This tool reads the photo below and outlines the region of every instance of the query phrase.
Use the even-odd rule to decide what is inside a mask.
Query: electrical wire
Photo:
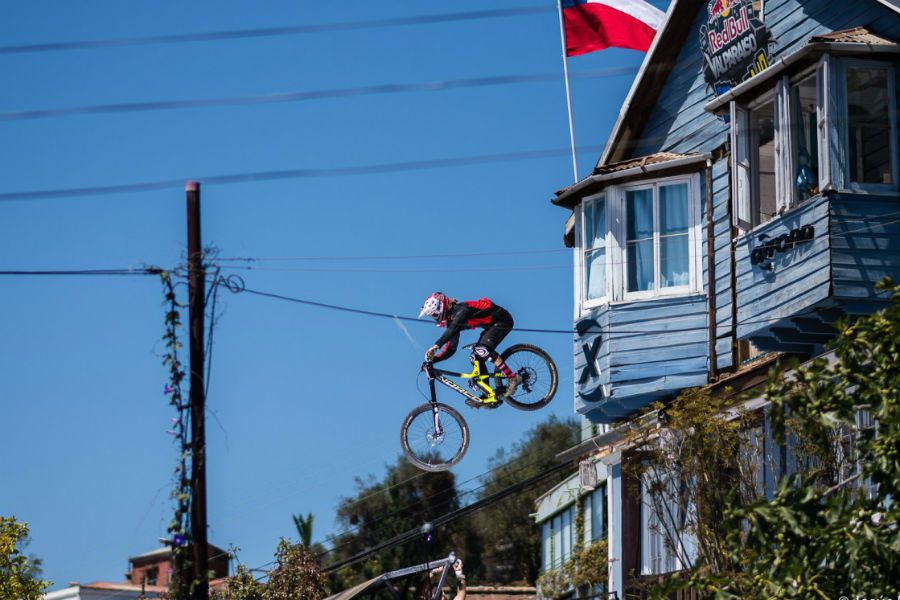
[[[496,504],[512,495],[539,483],[562,470],[572,468],[568,463],[559,463],[527,479],[507,487],[483,499],[434,519],[431,523],[435,527],[442,526]],[[324,567],[323,571],[327,573],[333,572],[360,562],[375,553],[387,550],[417,538],[420,534],[419,528],[414,528],[345,559]]]
[[[396,18],[361,20],[310,25],[298,25],[176,34],[166,34],[126,38],[115,38],[60,42],[53,42],[0,46],[0,54],[19,54],[150,45],[189,43],[311,34],[417,25],[522,16],[542,13],[555,12],[555,7],[544,5],[502,9],[492,9]]]
[[[418,83],[393,83],[351,87],[263,94],[256,95],[199,99],[163,100],[105,104],[0,112],[0,121],[6,122],[86,115],[134,113],[139,112],[287,103],[362,96],[420,92],[439,92],[452,90],[560,81],[562,75],[558,72],[546,73],[492,76]],[[637,67],[628,66],[570,72],[570,79],[592,79],[637,74]]]
[[[163,269],[156,267],[147,267],[149,268],[129,269],[89,269],[67,270],[6,270],[0,271],[0,276],[103,276],[158,275],[163,272]]]
[[[309,256],[261,257],[235,257],[217,258],[216,263],[231,262],[246,262],[250,263],[265,262],[312,261],[340,261],[383,260],[437,259],[444,258],[523,255],[530,254],[544,254],[566,252],[572,252],[570,248],[549,248],[543,249],[508,251],[464,252],[452,253],[428,254],[378,255],[367,255],[327,256],[323,255]]]
[[[353,176],[403,172],[442,168],[449,168],[569,156],[571,149],[567,148],[558,148],[497,153],[446,158],[381,163],[351,167],[309,168],[297,168],[214,175],[196,178],[205,186],[294,179]],[[51,199],[155,191],[170,189],[183,189],[187,178],[172,179],[123,184],[6,192],[0,193],[0,201]],[[602,145],[582,146],[581,151],[591,152],[601,150]]]

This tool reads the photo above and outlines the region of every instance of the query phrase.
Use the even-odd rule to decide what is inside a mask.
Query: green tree
[[[331,542],[332,551],[325,555],[323,563],[330,564],[355,555],[391,538],[414,529],[460,507],[455,478],[452,472],[427,473],[417,469],[401,456],[394,464],[388,466],[382,479],[377,481],[373,475],[366,479],[356,478],[356,495],[342,499],[337,510],[337,521],[344,531]],[[433,542],[427,545],[420,539],[369,556],[366,560],[341,570],[333,576],[332,587],[341,589],[387,571],[425,562],[426,558],[443,557],[452,550],[459,548],[458,527],[451,524],[435,532]]]
[[[0,517],[0,600],[39,600],[46,592],[52,583],[40,578],[40,562],[23,554],[22,550],[28,538],[29,529],[27,524],[17,522],[15,517]]]
[[[498,583],[524,582],[534,584],[540,572],[540,536],[532,516],[536,499],[550,487],[572,473],[565,471],[558,475],[544,480],[541,485],[532,487],[476,514],[473,525],[478,535],[477,541],[482,550],[479,556],[465,555],[467,570],[482,579]],[[553,416],[529,430],[509,451],[500,449],[489,462],[490,473],[480,494],[482,498],[529,478],[558,463],[556,454],[578,443],[577,426],[570,420],[561,421]]]
[[[292,544],[282,537],[275,552],[275,566],[268,574],[268,580],[264,587],[263,600],[320,600],[327,596],[327,579],[318,564],[315,556],[309,548],[298,544]]]
[[[309,513],[305,518],[300,515],[292,515],[292,518],[295,525],[300,543],[307,547],[312,547],[312,532],[313,520],[314,518],[312,513]]]
[[[653,592],[661,598],[676,588],[690,587],[711,598],[779,598],[895,597],[900,590],[900,504],[896,500],[900,495],[900,288],[887,281],[882,287],[892,291],[894,301],[887,309],[842,325],[835,346],[835,360],[817,359],[806,365],[772,370],[765,392],[776,442],[791,449],[799,466],[796,472],[783,477],[771,497],[748,497],[736,487],[705,499],[710,503],[704,520],[719,518],[721,525],[710,524],[721,535],[717,545],[700,557],[685,577],[672,578]],[[718,467],[730,471],[739,468],[734,447],[726,448]],[[712,458],[695,475],[717,477],[711,469],[717,463]],[[675,438],[692,435],[684,429]],[[720,416],[705,421],[713,424]]]

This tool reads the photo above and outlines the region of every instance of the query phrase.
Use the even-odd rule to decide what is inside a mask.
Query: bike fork
[[[431,396],[432,411],[433,415],[434,431],[435,437],[438,437],[442,435],[442,430],[439,415],[440,412],[437,403],[435,384],[434,378],[430,376],[429,380]]]

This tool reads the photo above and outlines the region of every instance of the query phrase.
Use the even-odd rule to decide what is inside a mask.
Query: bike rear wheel
[[[522,378],[513,396],[503,400],[512,406],[520,410],[531,411],[539,409],[547,405],[552,399],[555,394],[558,383],[557,369],[550,356],[543,350],[535,346],[527,344],[518,344],[510,347],[502,353],[501,357],[510,369]]]
[[[462,459],[466,452],[469,444],[469,433],[467,425],[462,416],[450,406],[439,403],[427,403],[414,408],[406,417],[401,428],[401,444],[405,455],[412,464],[425,471],[435,472],[448,470]]]

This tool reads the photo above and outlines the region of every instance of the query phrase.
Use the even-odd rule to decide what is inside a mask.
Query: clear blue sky
[[[138,182],[276,169],[343,167],[566,147],[568,143],[557,16],[550,12],[528,16],[257,39],[0,55],[0,112],[154,100],[209,98],[508,75],[559,73],[551,82],[443,91],[361,96],[296,103],[0,121],[0,193]],[[46,575],[60,588],[70,581],[121,580],[127,557],[156,548],[172,512],[168,494],[177,454],[167,431],[173,412],[162,392],[166,375],[158,356],[163,325],[162,291],[157,278],[20,278],[0,277],[0,393],[3,445],[0,461],[0,513],[28,521],[34,534],[30,550],[44,558]],[[521,327],[572,327],[571,254],[560,249],[566,212],[549,204],[552,192],[572,182],[570,161],[565,157],[418,171],[203,187],[203,234],[227,256],[357,256],[542,250],[546,253],[441,259],[260,263],[265,269],[241,272],[250,288],[413,317],[426,294],[439,289],[460,297],[489,296],[512,311]],[[421,401],[415,382],[421,353],[392,322],[252,297],[225,295],[217,334],[209,402],[209,508],[211,542],[241,547],[241,559],[252,566],[268,561],[279,537],[294,534],[290,513],[314,512],[316,540],[335,532],[334,509],[340,498],[354,493],[354,477],[381,473],[399,455],[398,430],[405,413]],[[337,22],[536,5],[525,0],[423,2],[180,2],[91,0],[83,2],[5,3],[0,10],[0,40],[6,45]],[[0,202],[0,269],[120,268],[145,263],[174,266],[185,252],[184,192],[176,189],[92,197]],[[473,433],[469,454],[456,471],[461,481],[485,471],[487,459],[549,414],[572,415],[572,337],[514,333],[507,342],[532,341],[551,351],[562,373],[560,391],[549,408],[538,413],[464,411]],[[578,143],[602,145],[633,77],[573,80]],[[570,60],[573,71],[639,65],[641,53],[610,50]],[[427,347],[440,332],[430,325],[408,325],[418,347]],[[580,153],[582,176],[588,172],[599,152]]]

